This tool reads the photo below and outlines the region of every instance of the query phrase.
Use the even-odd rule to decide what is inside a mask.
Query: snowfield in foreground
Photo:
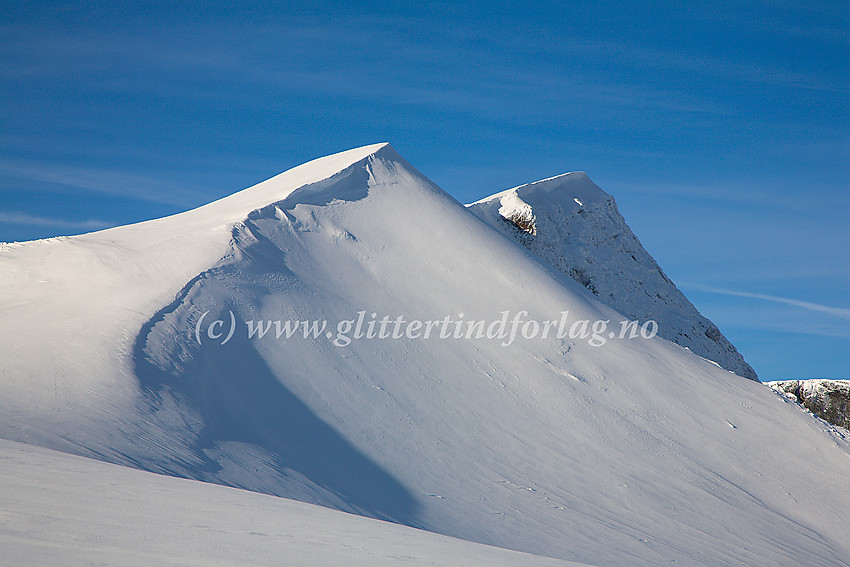
[[[89,565],[152,566],[234,566],[311,565],[365,567],[391,565],[430,566],[437,565],[542,567],[575,566],[579,564],[486,546],[299,502],[199,482],[156,475],[0,439],[0,565],[15,567],[58,565],[66,567]]]
[[[0,246],[0,437],[150,471],[262,492],[494,546],[600,566],[725,565],[847,566],[850,559],[847,526],[850,507],[850,453],[846,439],[768,389],[664,339],[607,340],[600,347],[583,338],[539,336],[502,346],[502,340],[425,338],[361,339],[339,348],[327,337],[248,337],[246,321],[327,320],[332,328],[360,313],[432,322],[447,317],[492,322],[505,312],[532,320],[608,321],[615,330],[624,317],[583,284],[454,200],[383,143],[316,160],[219,201],[180,215],[80,236]],[[567,176],[545,188],[551,203],[581,201],[598,189],[584,176]],[[597,273],[621,274],[620,283],[634,281],[619,249]],[[217,340],[211,320],[235,326],[231,341]],[[536,219],[559,217],[542,201],[535,204]],[[618,302],[630,284],[615,289]]]

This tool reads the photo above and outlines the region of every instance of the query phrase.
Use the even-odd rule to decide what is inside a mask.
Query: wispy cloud
[[[744,83],[793,87],[800,89],[846,91],[846,85],[841,81],[810,72],[792,70],[770,65],[724,59],[707,55],[693,55],[670,51],[645,48],[630,44],[619,44],[615,42],[603,44],[621,57],[651,67],[691,71],[720,78],[724,80],[732,78]]]
[[[688,288],[708,293],[712,293],[733,296],[750,298],[773,302],[792,306],[812,311],[824,313],[838,317],[850,319],[850,309],[828,306],[815,303],[765,294],[731,290],[699,285],[687,284],[680,287]]]
[[[80,231],[99,230],[113,226],[117,223],[102,220],[90,219],[81,221],[34,215],[18,212],[6,212],[0,211],[0,222],[9,224],[66,229]]]
[[[673,182],[658,182],[648,183],[639,179],[621,177],[608,180],[607,189],[614,194],[635,193],[672,199],[729,204],[757,206],[761,214],[766,209],[775,209],[788,211],[811,211],[820,213],[846,210],[850,202],[844,184],[832,183],[827,180],[817,179],[815,187],[807,188],[805,194],[801,196],[797,180],[785,178],[777,175],[764,175],[759,179],[744,179],[706,182],[702,180],[677,183]],[[837,151],[837,146],[824,146],[822,153]]]
[[[157,178],[111,170],[22,161],[0,160],[0,173],[10,177],[67,186],[144,202],[172,205],[181,207],[196,206],[207,199],[203,193]]]
[[[153,34],[102,34],[96,37],[40,36],[33,38],[20,31],[30,51],[52,56],[27,59],[27,65],[0,62],[0,76],[12,80],[35,73],[62,77],[74,69],[90,76],[91,84],[100,89],[150,93],[156,96],[199,96],[196,85],[185,77],[225,76],[238,83],[255,85],[259,93],[272,88],[284,94],[311,94],[361,100],[373,99],[403,106],[424,107],[486,116],[490,119],[526,117],[543,111],[549,119],[555,116],[579,116],[604,109],[625,107],[654,108],[683,113],[726,113],[719,105],[641,83],[622,84],[622,77],[600,76],[595,71],[573,67],[567,75],[554,65],[525,65],[505,58],[503,53],[468,45],[469,29],[448,25],[442,31],[445,41],[438,46],[426,41],[409,42],[399,37],[398,27],[416,27],[416,22],[371,16],[359,23],[309,25],[253,24],[242,28],[247,31],[236,50],[211,39],[229,32],[214,25],[176,32],[165,26]],[[630,46],[597,43],[574,37],[567,43],[555,40],[553,60],[566,55],[575,62],[605,51],[612,60],[623,60],[623,53],[635,50]],[[213,84],[202,90],[203,97],[241,104],[251,91],[234,90]],[[504,38],[513,53],[524,53],[527,60],[537,55],[538,43],[531,52],[525,39]],[[376,45],[392,46],[382,50],[363,49],[361,27],[369,26]],[[138,81],[123,70],[138,67],[158,76],[158,80]],[[268,56],[271,49],[288,54],[284,61]],[[252,105],[269,105],[268,101],[252,99]],[[174,38],[184,36],[191,40],[175,43]],[[564,104],[565,98],[581,105]],[[424,76],[420,69],[434,70]],[[688,64],[701,68],[699,62]]]

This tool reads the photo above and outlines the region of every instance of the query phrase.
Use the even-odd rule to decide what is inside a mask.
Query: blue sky
[[[389,141],[404,157],[463,203],[510,187],[571,170],[582,170],[615,197],[630,226],[679,287],[733,341],[763,379],[819,377],[850,378],[850,97],[850,9],[845,1],[806,3],[777,0],[672,5],[665,3],[430,3],[425,7],[404,3],[290,3],[249,8],[212,2],[141,8],[118,3],[56,2],[40,4],[4,2],[0,28],[0,242],[76,233],[172,214],[227,195],[315,157],[379,141]]]

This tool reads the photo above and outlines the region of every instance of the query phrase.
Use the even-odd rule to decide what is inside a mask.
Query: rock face
[[[850,430],[850,380],[810,379],[812,380],[798,380],[776,381],[764,383],[774,390],[794,400],[819,417],[832,424]]]
[[[582,172],[574,172],[525,185],[493,195],[467,206],[478,217],[535,253],[552,267],[566,274],[584,286],[599,299],[629,319],[642,321],[653,320],[658,323],[658,335],[684,347],[732,372],[753,380],[758,380],[755,372],[736,349],[711,321],[702,316],[668,277],[632,232],[619,212],[613,198],[597,186]]]

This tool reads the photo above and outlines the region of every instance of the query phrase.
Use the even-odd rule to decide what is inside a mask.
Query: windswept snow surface
[[[470,205],[470,209],[483,220],[535,253],[548,264],[582,284],[602,301],[630,319],[655,320],[659,325],[659,336],[688,348],[696,354],[718,363],[721,367],[756,381],[758,376],[741,355],[712,322],[701,315],[665,274],[632,232],[619,212],[614,199],[592,182],[584,172],[574,172],[514,188],[491,196]]]
[[[850,565],[846,526],[850,507],[850,453],[845,440],[770,391],[662,339],[607,340],[601,347],[579,338],[519,339],[504,347],[501,339],[363,338],[340,348],[327,337],[248,337],[246,321],[328,320],[331,332],[339,322],[359,317],[433,321],[445,318],[495,322],[503,312],[538,320],[608,320],[615,331],[623,317],[539,257],[493,229],[419,173],[386,144],[323,158],[205,207],[173,217],[77,237],[8,245],[0,249],[0,436],[153,471],[249,489],[413,526],[463,539],[596,565]],[[230,341],[209,338],[233,320],[237,325]],[[586,205],[589,196],[568,193]]]
[[[582,567],[578,564],[486,546],[281,498],[143,472],[0,439],[0,565],[12,567],[59,565],[64,567],[83,566],[271,566],[275,565],[352,567],[461,565],[466,566],[545,566]]]

